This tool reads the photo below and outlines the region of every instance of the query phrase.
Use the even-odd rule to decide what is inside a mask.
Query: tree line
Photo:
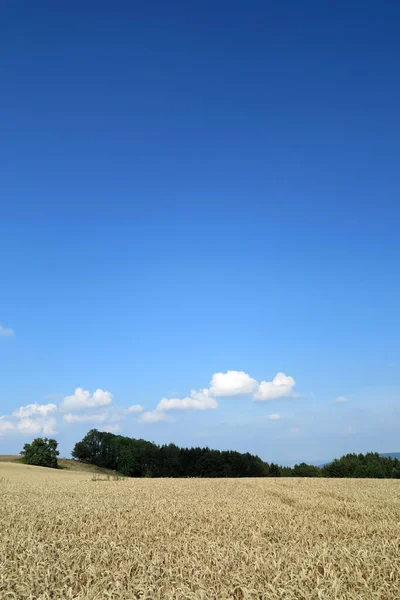
[[[262,461],[260,457],[247,453],[214,450],[207,447],[180,448],[174,444],[160,445],[141,439],[136,439],[91,429],[81,441],[76,444],[72,452],[73,458],[86,463],[113,470],[130,477],[294,477],[331,477],[380,478],[400,478],[400,462],[397,458],[383,457],[376,453],[370,452],[366,454],[348,454],[321,467],[301,463],[289,468]]]
[[[160,445],[141,439],[136,439],[92,429],[82,440],[76,444],[71,455],[77,460],[105,468],[114,470],[126,476],[133,477],[266,477],[269,472],[269,465],[256,456],[247,453],[243,454],[233,451],[220,451],[207,448],[180,448],[174,444]]]

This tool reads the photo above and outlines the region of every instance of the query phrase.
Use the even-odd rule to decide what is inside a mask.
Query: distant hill
[[[317,460],[319,461],[314,461],[307,463],[314,466],[322,468],[323,466],[332,462],[332,460],[327,460],[323,461],[321,460]]]
[[[396,458],[400,460],[400,452],[392,452],[390,453],[380,453],[380,456],[388,458],[392,458],[394,459]]]

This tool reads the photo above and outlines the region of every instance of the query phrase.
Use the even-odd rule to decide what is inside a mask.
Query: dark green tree
[[[376,453],[370,452],[364,455],[352,453],[343,456],[339,459],[336,459],[323,467],[323,471],[326,476],[331,477],[360,478],[389,478],[393,476],[393,469],[397,470],[397,460],[390,457],[383,457]]]
[[[307,464],[303,462],[295,465],[292,470],[292,476],[297,477],[322,477],[322,470],[318,467],[311,465]]]
[[[269,475],[272,477],[280,477],[281,475],[281,468],[276,464],[271,462],[269,470]]]
[[[90,451],[88,445],[82,441],[76,443],[74,448],[71,454],[73,458],[82,462],[86,462],[90,460]]]
[[[197,477],[289,477],[322,477],[395,478],[400,477],[400,462],[397,458],[383,457],[376,453],[358,454],[348,454],[320,468],[303,462],[292,467],[279,466],[273,463],[269,464],[252,454],[233,451],[223,451],[197,447],[181,448],[173,444],[160,446],[154,443],[141,439],[136,439],[104,432],[93,429],[73,448],[72,456],[78,460],[117,471],[129,477]]]
[[[400,479],[400,468],[396,468],[394,467],[391,474],[391,478],[396,479]]]
[[[134,477],[146,477],[149,473],[153,477],[266,477],[269,472],[269,465],[256,456],[247,453],[243,454],[237,452],[213,450],[206,448],[180,448],[173,444],[160,446],[142,439],[134,439],[93,429],[79,442],[75,446],[72,452],[74,458],[81,461],[118,471],[127,476]]]
[[[57,449],[58,443],[55,439],[41,438],[35,438],[31,444],[26,443],[20,454],[22,462],[32,465],[54,468],[58,468],[57,456],[59,455],[59,451]]]

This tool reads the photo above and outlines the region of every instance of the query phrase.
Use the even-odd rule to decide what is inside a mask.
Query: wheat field
[[[261,479],[221,480],[203,479],[125,479],[116,481],[81,471],[61,471],[0,462],[0,596],[2,600],[125,599],[171,600],[318,599],[369,599],[396,600],[400,597],[400,480]]]

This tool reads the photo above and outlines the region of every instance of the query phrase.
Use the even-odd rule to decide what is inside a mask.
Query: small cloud
[[[11,431],[15,429],[15,425],[4,416],[0,416],[0,437],[9,431]]]
[[[139,413],[144,411],[144,407],[138,403],[127,408],[126,411],[128,413]]]
[[[295,436],[299,434],[300,433],[300,429],[296,427],[293,427],[289,429],[289,435],[291,436]]]
[[[0,325],[0,337],[10,337],[15,336],[15,332],[13,329],[4,327],[3,325]]]
[[[172,410],[203,410],[216,409],[218,405],[217,401],[210,394],[210,392],[207,388],[199,391],[192,390],[190,397],[186,397],[182,399],[174,398],[169,399],[165,398],[161,399],[156,409],[156,411],[160,412]]]
[[[347,433],[351,434],[355,432],[354,426],[352,425],[348,425],[346,429]]]
[[[105,413],[101,413],[77,414],[70,413],[64,414],[64,421],[69,424],[76,423],[103,423],[107,420],[109,415],[106,411]]]
[[[335,400],[336,403],[344,403],[349,401],[349,399],[348,398],[344,396],[339,396],[341,397],[337,397]]]
[[[255,392],[258,388],[258,382],[243,371],[232,371],[234,370],[224,373],[220,372],[213,375],[211,382],[210,393],[213,396],[231,396],[251,394]]]
[[[60,410],[79,410],[103,406],[111,404],[113,400],[113,396],[110,392],[98,389],[91,395],[89,391],[86,391],[81,388],[76,388],[74,394],[65,397],[60,405]]]
[[[275,413],[267,416],[268,420],[274,421],[279,420],[282,418],[281,415]]]
[[[168,419],[167,415],[165,415],[165,413],[156,410],[154,411],[147,411],[141,414],[141,415],[138,420],[139,422],[144,423],[154,423],[162,421],[167,421]]]
[[[102,426],[102,431],[110,433],[119,433],[121,430],[119,425],[117,424],[111,425],[113,424],[110,424]]]
[[[20,418],[28,418],[34,415],[42,416],[46,417],[48,414],[57,410],[57,406],[51,403],[40,405],[42,404],[35,403],[29,404],[25,406],[21,406],[17,411],[13,412],[13,416]]]
[[[284,373],[280,372],[274,378],[271,382],[263,381],[260,383],[258,391],[254,394],[254,399],[258,401],[265,401],[274,400],[285,397],[293,397],[296,395],[293,389],[295,385],[295,380],[290,376],[286,376]]]

